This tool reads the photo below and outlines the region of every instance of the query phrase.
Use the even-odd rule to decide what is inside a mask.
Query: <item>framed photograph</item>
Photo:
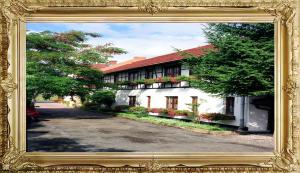
[[[208,1],[158,0],[102,1],[104,0],[70,1],[8,0],[1,4],[1,91],[1,114],[0,118],[1,134],[1,171],[11,172],[185,172],[300,172],[299,83],[299,33],[300,16],[298,12],[300,4],[295,1],[236,0],[230,1],[214,0]]]

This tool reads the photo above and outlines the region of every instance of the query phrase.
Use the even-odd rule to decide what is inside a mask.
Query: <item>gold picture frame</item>
[[[1,52],[0,67],[1,76],[0,81],[0,105],[1,109],[0,124],[0,145],[1,171],[8,172],[121,172],[300,172],[300,121],[299,100],[300,96],[299,87],[299,39],[298,30],[300,21],[299,12],[295,9],[300,8],[294,0],[163,0],[42,0],[3,0],[1,4],[0,48]],[[26,126],[25,119],[25,84],[24,80],[25,72],[25,21],[45,22],[49,21],[86,22],[102,21],[109,22],[182,22],[208,21],[221,22],[273,22],[275,26],[275,115],[275,153],[200,153],[196,154],[186,153],[128,153],[124,154],[116,153],[45,153],[25,152],[26,139],[24,130]]]

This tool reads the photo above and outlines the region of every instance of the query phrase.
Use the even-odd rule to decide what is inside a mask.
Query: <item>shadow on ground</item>
[[[80,145],[76,140],[68,138],[51,138],[53,139],[39,137],[37,138],[31,138],[29,143],[27,143],[27,151],[30,152],[89,152],[117,152],[133,152],[133,150],[127,150],[115,148],[92,149],[95,147],[92,145]]]
[[[46,119],[50,119],[54,118],[56,119],[60,118],[63,119],[67,118],[78,119],[102,119],[113,118],[116,116],[112,113],[98,113],[100,112],[95,113],[90,111],[86,111],[76,108],[58,108],[54,109],[42,108],[38,108],[38,113],[39,111],[41,115],[40,118],[42,120]]]

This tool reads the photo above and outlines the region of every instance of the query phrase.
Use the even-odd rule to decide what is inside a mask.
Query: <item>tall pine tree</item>
[[[185,60],[185,64],[190,67],[193,74],[196,78],[192,83],[193,87],[199,88],[204,91],[222,96],[240,96],[242,109],[240,119],[240,125],[239,129],[242,133],[245,129],[244,120],[245,96],[269,96],[273,98],[274,92],[274,28],[273,24],[210,24],[205,32],[206,35],[210,44],[214,45],[215,49],[200,57],[195,57],[191,55]],[[269,102],[260,103],[267,107],[269,112],[269,119],[268,123],[271,131],[273,126],[273,110],[274,104],[272,101],[273,99],[269,99]]]
[[[209,93],[217,94],[223,96],[249,96],[274,95],[274,33],[273,24],[210,24],[205,32],[210,44],[214,45],[215,49],[210,51],[205,55],[200,57],[190,56],[185,60],[185,64],[189,66],[193,74],[198,79],[192,82],[193,86],[201,89]]]

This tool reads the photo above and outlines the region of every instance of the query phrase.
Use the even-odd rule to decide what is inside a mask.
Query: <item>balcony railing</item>
[[[121,85],[130,85],[143,84],[150,85],[156,83],[178,83],[182,81],[186,81],[188,82],[195,79],[194,77],[190,76],[179,76],[175,77],[161,77],[150,79],[142,79],[130,81],[120,81],[116,82],[116,84]]]
[[[115,83],[108,83],[107,86],[108,87],[119,89],[142,89],[161,88],[177,88],[190,87],[190,82],[196,79],[192,76],[178,76],[176,77],[162,77],[150,79],[144,79],[129,81],[119,81]],[[187,83],[182,83],[182,82],[186,82]]]

